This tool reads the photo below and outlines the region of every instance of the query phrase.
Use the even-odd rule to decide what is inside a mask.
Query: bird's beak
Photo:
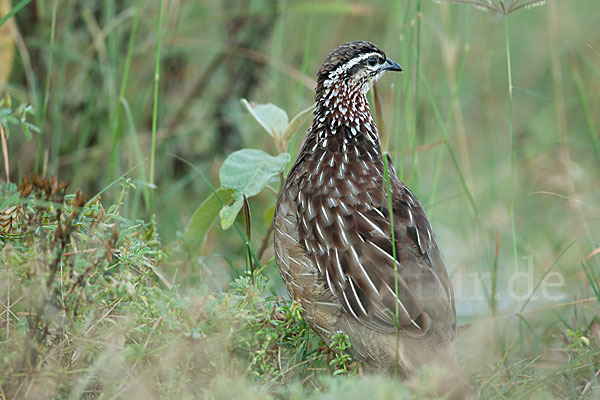
[[[403,68],[396,62],[388,58],[387,57],[384,67],[381,69],[384,71],[397,71],[402,72],[403,70]]]

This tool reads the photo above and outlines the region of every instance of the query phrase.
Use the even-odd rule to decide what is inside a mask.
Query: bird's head
[[[366,41],[354,41],[345,43],[339,46],[330,53],[322,64],[317,75],[317,97],[329,88],[336,87],[341,87],[349,92],[358,91],[365,93],[369,90],[372,82],[378,80],[386,71],[401,71],[403,70],[399,64],[386,57],[386,54],[374,44]]]

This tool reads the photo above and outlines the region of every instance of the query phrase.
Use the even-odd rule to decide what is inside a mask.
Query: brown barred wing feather
[[[435,306],[435,302],[453,303],[450,293],[450,284],[440,257],[432,257],[432,254],[439,254],[427,217],[421,205],[411,192],[400,181],[394,180],[392,193],[394,208],[394,233],[396,244],[396,262],[393,255],[389,213],[385,205],[387,198],[374,185],[364,192],[354,195],[347,193],[343,181],[337,182],[341,195],[333,205],[321,195],[313,193],[307,197],[300,209],[300,215],[306,222],[301,224],[300,235],[306,246],[307,254],[315,258],[315,264],[322,268],[328,288],[338,299],[344,310],[355,319],[372,329],[384,333],[392,333],[396,330],[395,317],[396,312],[399,329],[413,337],[427,334],[431,325],[430,317],[426,310]],[[434,268],[433,263],[442,263]]]

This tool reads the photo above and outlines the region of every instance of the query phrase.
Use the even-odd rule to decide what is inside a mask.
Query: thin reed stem
[[[399,292],[398,284],[396,243],[395,239],[394,220],[393,202],[392,200],[388,161],[388,151],[385,149],[381,151],[383,159],[383,171],[385,190],[390,219],[390,231],[392,247],[392,254],[394,262],[394,291],[396,298],[399,298],[398,294]],[[399,307],[398,302],[395,302],[394,324],[396,337],[395,344],[394,376],[398,376],[399,366],[399,351],[400,347],[399,336]],[[380,137],[386,138],[381,108],[381,104],[376,82],[372,85],[373,93],[373,98],[377,121],[377,123],[380,128]]]
[[[161,40],[162,14],[162,0],[159,0],[158,8],[157,27],[157,41],[155,63],[154,86],[154,94],[152,120],[152,139],[151,144],[150,167],[149,181],[151,186],[154,186],[155,178],[155,163],[156,141],[156,137],[158,114],[158,99],[160,75],[160,62]],[[149,219],[152,215],[153,207],[153,192],[154,188],[150,186],[149,190],[148,203],[148,207]]]
[[[124,106],[123,99],[124,101],[127,86],[136,34],[138,25],[142,2],[142,0],[138,0],[137,9],[133,22],[129,40],[127,53],[123,70],[119,94],[119,104],[116,108],[115,122],[113,127],[111,145],[111,152],[107,177],[107,180],[113,179],[114,170],[118,162],[119,150],[118,144],[120,135],[122,110]]]
[[[412,79],[404,79],[404,97],[403,128],[405,140],[404,141],[397,150],[405,149],[408,151],[402,151],[401,162],[399,169],[399,177],[403,182],[405,179],[405,168],[407,155],[410,154],[412,143],[412,125],[410,122],[411,110],[411,106],[415,107],[411,98],[411,93],[410,86]],[[413,41],[413,31],[411,28],[408,40],[408,59],[406,63],[409,69],[413,62],[413,53],[411,49]]]
[[[311,34],[313,31],[313,26],[315,15],[315,11],[317,0],[314,0],[308,20],[307,30],[301,69],[301,76],[304,77],[307,75],[309,58],[312,47]],[[299,135],[293,135],[288,144],[288,149],[293,156],[299,147],[298,143],[299,139]],[[302,99],[303,87],[302,83],[299,80],[296,85],[296,104],[301,104]]]
[[[397,267],[398,269],[396,247],[394,224],[394,215],[389,172],[388,167],[388,154],[386,151],[383,155],[384,171],[384,181],[390,220],[390,230],[392,246],[392,254],[394,262],[394,291],[396,298],[399,298],[398,275]],[[395,301],[394,321],[395,331],[395,353],[394,372],[394,376],[398,376],[399,368],[399,350],[400,346],[399,339],[399,308],[398,301]]]
[[[474,212],[475,218],[479,218],[479,211],[472,194],[469,188],[462,170],[458,161],[458,159],[451,145],[446,125],[443,121],[439,109],[435,100],[428,81],[425,75],[423,75],[423,84],[430,101],[434,114],[434,116],[438,123],[444,137],[444,143],[453,163],[464,191]]]
[[[414,89],[413,112],[413,126],[410,147],[410,158],[411,166],[408,181],[412,182],[418,169],[416,165],[417,163],[416,159],[417,133],[419,106],[419,91],[420,69],[420,62],[421,54],[420,50],[421,38],[421,1],[417,0],[416,5],[416,39],[415,78]]]
[[[509,116],[509,131],[510,153],[510,167],[511,173],[510,177],[511,181],[510,186],[510,211],[512,243],[514,268],[516,274],[518,271],[518,256],[515,218],[514,214],[515,210],[515,160],[514,137],[513,97],[512,71],[511,68],[510,43],[509,38],[508,15],[503,16],[504,22],[504,27],[506,51],[508,90]]]
[[[52,18],[50,36],[50,45],[48,51],[48,68],[46,72],[45,91],[42,106],[42,112],[38,124],[41,130],[38,136],[37,149],[34,169],[37,173],[39,166],[39,162],[41,158],[43,149],[43,134],[47,113],[50,89],[51,79],[53,68],[53,62],[54,58],[53,54],[55,39],[57,8],[57,0],[54,0],[52,7]],[[60,141],[60,137],[56,131],[52,129],[52,153],[51,162],[57,169],[58,165],[58,158]]]
[[[402,177],[405,157],[405,153],[402,149],[403,142],[400,140],[403,133],[403,128],[402,124],[406,121],[401,116],[397,116],[394,121],[394,139],[392,148],[397,154],[394,160],[396,166],[400,172],[399,176]],[[402,83],[404,84],[405,94],[407,91],[408,79],[401,75],[398,77],[398,87],[394,110],[399,110],[401,108],[403,91],[399,89],[402,87]],[[409,11],[412,1],[409,0],[406,4],[402,15],[398,15],[398,19],[402,19],[402,28],[400,35],[404,38],[408,24]],[[400,1],[397,9],[402,10],[401,3]],[[406,44],[406,41],[402,42]]]

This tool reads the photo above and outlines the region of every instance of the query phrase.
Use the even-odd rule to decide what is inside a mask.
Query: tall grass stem
[[[398,275],[398,268],[395,237],[393,204],[392,200],[390,180],[388,164],[388,154],[386,151],[383,155],[384,180],[387,203],[390,219],[390,230],[392,246],[392,253],[394,264],[394,291],[396,298],[399,298]],[[398,376],[399,360],[399,350],[400,346],[399,339],[399,308],[398,301],[395,301],[394,321],[395,331],[395,353],[394,372],[394,376]]]
[[[387,150],[381,151],[383,161],[384,191],[386,195],[387,206],[389,211],[390,221],[390,231],[392,247],[392,253],[394,264],[394,291],[396,298],[399,298],[398,293],[399,290],[398,285],[396,244],[395,237],[393,205],[389,172],[388,154]],[[394,376],[398,376],[399,360],[399,350],[400,346],[399,337],[399,306],[397,300],[395,303],[394,323],[395,329],[395,351]],[[383,116],[381,112],[381,104],[376,82],[373,85],[373,92],[374,104],[379,127],[381,127],[380,136],[386,137]]]
[[[155,163],[156,141],[156,136],[158,116],[158,100],[160,76],[160,63],[161,41],[162,15],[162,0],[159,0],[158,8],[157,27],[155,66],[154,83],[153,108],[152,119],[152,137],[151,144],[150,167],[150,171],[149,178],[151,187],[146,190],[150,190],[148,198],[149,200],[148,208],[149,218],[151,219],[153,208],[153,196],[155,177]]]
[[[115,122],[113,128],[111,144],[111,153],[108,172],[107,176],[107,180],[112,179],[119,155],[119,149],[117,145],[119,140],[121,125],[121,116],[123,108],[125,104],[123,101],[125,96],[131,64],[132,56],[139,19],[142,4],[142,0],[138,0],[137,9],[133,22],[129,39],[127,53],[123,70],[119,94],[119,104],[116,108]]]
[[[0,19],[0,26],[1,26],[9,19],[17,13],[31,1],[32,0],[22,0],[22,1],[12,8],[6,15],[1,18]]]
[[[52,7],[52,16],[50,36],[50,43],[48,51],[48,67],[46,72],[45,91],[42,106],[42,112],[38,124],[41,130],[40,134],[38,136],[37,150],[34,170],[38,172],[39,160],[41,159],[43,146],[43,137],[44,127],[46,119],[50,92],[50,88],[53,66],[54,55],[53,54],[56,28],[57,0],[54,0]],[[60,141],[60,137],[53,129],[52,140],[52,152],[51,163],[57,163],[54,165],[58,166],[58,158]]]
[[[417,170],[418,170],[416,156],[417,134],[419,107],[419,92],[420,70],[420,62],[421,54],[420,50],[421,38],[421,1],[417,0],[416,5],[416,41],[415,45],[416,49],[415,66],[414,100],[413,101],[413,123],[410,147],[411,154],[410,159],[411,164],[408,182],[412,182]]]
[[[444,137],[444,143],[453,163],[464,191],[473,210],[475,217],[479,218],[479,211],[473,196],[470,190],[464,175],[457,157],[450,142],[447,128],[445,123],[443,122],[441,114],[434,97],[427,79],[425,75],[422,75],[423,80],[423,84],[429,98],[434,114],[434,116],[441,130]]]
[[[513,94],[513,88],[511,63],[510,42],[509,37],[508,14],[503,15],[506,53],[508,88],[509,122],[510,163],[510,180],[510,211],[512,244],[513,254],[513,260],[515,273],[518,273],[518,256],[516,231],[515,214],[515,177],[515,159],[514,136]]]

